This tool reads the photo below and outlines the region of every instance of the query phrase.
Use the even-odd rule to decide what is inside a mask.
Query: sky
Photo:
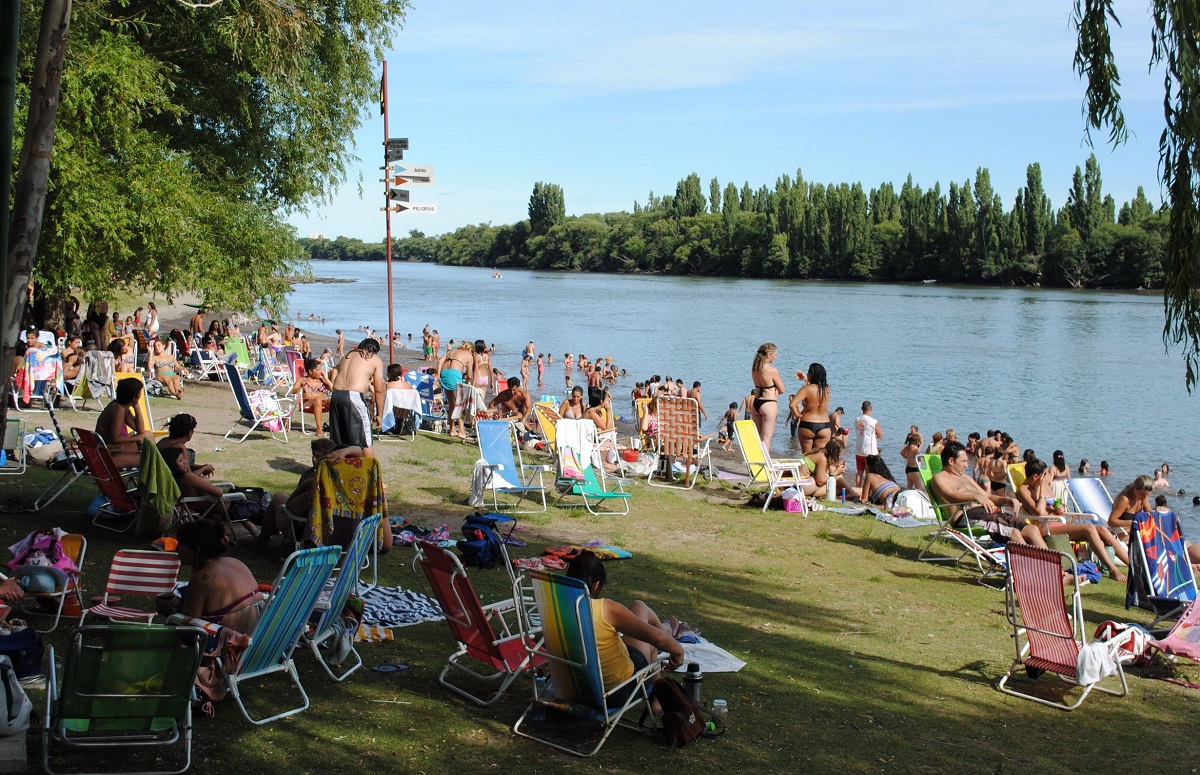
[[[854,2],[775,0],[570,3],[547,0],[414,0],[406,21],[387,53],[390,136],[410,139],[404,162],[433,166],[435,186],[409,188],[412,203],[436,204],[437,214],[394,214],[393,235],[402,238],[413,228],[434,236],[474,223],[509,224],[525,218],[532,186],[539,181],[563,186],[568,215],[629,210],[652,193],[672,195],[679,180],[697,172],[707,193],[710,178],[756,188],[800,171],[808,182],[901,185],[909,173],[922,188],[974,179],[977,167],[988,167],[994,188],[1009,208],[1031,162],[1041,163],[1044,186],[1056,208],[1063,206],[1074,170],[1095,150],[1107,192],[1122,204],[1142,185],[1150,201],[1159,203],[1158,141],[1163,125],[1161,73],[1149,70],[1152,31],[1146,5],[1118,0],[1114,45],[1131,139],[1114,150],[1100,132],[1089,149],[1082,110],[1084,86],[1071,67],[1076,41],[1069,0]],[[289,219],[299,235],[349,236],[373,242],[384,240],[383,121],[375,105],[352,140],[357,161],[350,178],[321,203]]]

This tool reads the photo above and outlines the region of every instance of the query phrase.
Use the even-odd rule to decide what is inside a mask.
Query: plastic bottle
[[[546,690],[547,680],[542,669],[537,669],[535,677],[535,692],[538,699],[542,698]],[[534,721],[541,721],[545,720],[546,716],[545,706],[536,701],[532,710],[530,718]]]
[[[713,700],[711,707],[713,715],[718,717],[723,721],[726,719],[728,711],[727,700],[718,698]]]
[[[702,688],[703,676],[698,663],[689,663],[683,681],[684,691],[698,703],[702,703]]]
[[[5,449],[0,449],[0,466],[4,466],[7,465],[7,453]]]
[[[841,493],[841,503],[845,504],[846,500],[846,490],[842,488]]]
[[[830,501],[836,500],[836,479],[832,477],[827,478],[826,493],[826,499]]]

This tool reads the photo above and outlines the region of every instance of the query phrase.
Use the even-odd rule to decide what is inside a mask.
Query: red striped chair
[[[1128,692],[1125,675],[1119,661],[1116,666],[1121,685],[1120,691],[1099,686],[1099,682],[1083,685],[1076,680],[1077,660],[1084,638],[1084,624],[1078,576],[1072,572],[1071,612],[1064,601],[1063,556],[1070,558],[1072,571],[1075,570],[1074,558],[1054,550],[1010,542],[1005,549],[1009,571],[1006,600],[1006,615],[1013,628],[1016,658],[997,686],[1002,692],[1067,711],[1076,709],[1094,689],[1116,696],[1125,696]],[[1057,701],[1018,691],[1008,686],[1010,677],[1019,667],[1024,667],[1029,677],[1034,680],[1044,672],[1055,673],[1065,683],[1082,687],[1082,694],[1072,703],[1068,704],[1067,698]]]
[[[143,620],[150,624],[156,614],[153,608],[146,610],[115,605],[114,596],[156,598],[159,594],[173,593],[180,566],[179,556],[174,553],[144,550],[122,549],[116,553],[111,566],[104,595],[100,603],[86,609],[79,620],[82,625],[86,616],[103,617],[113,621]]]

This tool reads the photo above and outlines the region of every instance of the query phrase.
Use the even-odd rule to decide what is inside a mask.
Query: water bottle
[[[827,479],[826,494],[826,499],[830,501],[836,501],[836,479],[832,476]]]
[[[841,493],[841,503],[845,504],[846,500],[846,490],[842,488]]]
[[[689,663],[683,680],[684,690],[698,704],[702,703],[702,686],[703,676],[699,663]]]
[[[7,465],[7,453],[5,449],[0,449],[0,467]]]
[[[546,691],[547,680],[542,669],[537,669],[535,677],[535,695],[538,700],[542,700]],[[543,721],[546,717],[546,713],[545,706],[539,702],[535,702],[531,715],[531,720],[536,721]]]
[[[713,699],[711,710],[713,715],[724,721],[726,720],[728,710],[726,699]]]

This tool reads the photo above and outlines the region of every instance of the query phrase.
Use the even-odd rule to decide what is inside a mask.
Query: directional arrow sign
[[[433,177],[415,176],[408,176],[402,177],[398,176],[393,179],[393,185],[398,186],[411,186],[418,187],[422,186],[426,187],[435,185]]]
[[[434,177],[434,171],[432,165],[420,165],[412,163],[402,165],[396,165],[395,172],[408,177],[414,176],[423,177]]]
[[[408,205],[400,204],[394,206],[396,211],[401,213],[410,212],[417,214],[437,214],[438,208],[436,204],[430,203],[414,203]]]
[[[388,192],[388,197],[390,201],[409,202],[410,200],[410,192],[406,190],[395,188],[391,188]]]
[[[409,138],[389,138],[386,142],[386,146],[389,150],[394,149],[401,150],[401,151],[409,149]]]
[[[398,148],[393,148],[389,147],[386,151],[386,162],[390,163],[391,162],[401,160],[403,159],[403,150]]]

